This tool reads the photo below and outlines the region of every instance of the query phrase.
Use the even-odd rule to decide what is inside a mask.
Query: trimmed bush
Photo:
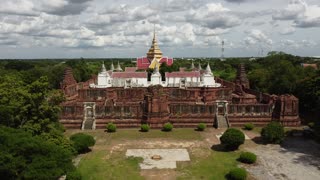
[[[234,150],[238,149],[239,146],[244,143],[245,139],[245,135],[240,130],[232,128],[228,128],[220,138],[221,144],[224,145],[227,150]]]
[[[107,128],[107,132],[116,132],[116,125],[112,123],[108,123],[106,127]]]
[[[144,132],[148,132],[150,128],[148,124],[142,124],[141,127],[141,131]]]
[[[247,130],[253,130],[254,128],[254,124],[250,123],[248,123],[244,125],[244,129]]]
[[[267,126],[262,129],[261,133],[262,139],[269,143],[279,144],[280,143],[283,141],[285,135],[284,128],[279,122],[276,122],[274,121],[267,124]]]
[[[73,145],[75,149],[78,153],[82,153],[87,152],[91,149],[88,148],[92,146],[95,144],[95,139],[90,135],[82,133],[77,133],[71,136],[70,135],[70,139],[73,143]]]
[[[228,179],[233,180],[246,180],[247,176],[247,171],[245,169],[241,168],[235,168],[231,170],[228,175]]]
[[[243,152],[240,154],[239,161],[243,163],[252,164],[256,162],[257,157],[254,153],[248,152]]]
[[[200,131],[204,131],[206,127],[206,124],[204,123],[199,123],[197,126],[197,130]]]
[[[165,123],[162,130],[167,132],[172,131],[173,127],[174,126],[170,123]]]

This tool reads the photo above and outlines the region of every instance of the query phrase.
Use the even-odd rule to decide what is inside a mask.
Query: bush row
[[[117,127],[116,126],[114,123],[108,123],[106,126],[107,132],[116,132]],[[172,131],[173,127],[173,124],[169,123],[165,123],[163,126],[162,130],[166,132]],[[140,127],[140,131],[143,132],[148,132],[150,128],[151,127],[147,124],[142,124]],[[206,127],[206,124],[202,123],[199,123],[197,126],[197,130],[200,131],[204,131]]]

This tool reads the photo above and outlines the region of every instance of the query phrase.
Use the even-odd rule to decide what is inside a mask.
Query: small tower
[[[123,71],[120,65],[119,60],[116,68],[115,71],[118,72],[122,72]]]
[[[115,70],[113,62],[111,64],[110,70],[113,71]]]
[[[247,77],[245,68],[244,64],[240,63],[242,64],[239,64],[237,72],[237,74],[235,82],[237,85],[241,85],[241,86],[249,89],[250,87],[249,81]]]
[[[110,87],[111,85],[111,78],[108,72],[105,67],[105,64],[103,63],[101,68],[101,72],[98,74],[97,81],[97,85],[99,86]]]
[[[208,87],[217,87],[221,86],[220,84],[216,83],[212,72],[210,66],[210,64],[208,63],[204,73],[202,75],[202,82],[203,86]]]
[[[221,61],[225,61],[224,54],[224,49],[225,51],[224,47],[225,43],[224,40],[222,40],[221,45],[221,58],[220,59]]]

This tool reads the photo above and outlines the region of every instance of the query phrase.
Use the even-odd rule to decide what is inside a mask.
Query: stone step
[[[216,118],[217,118],[218,126],[218,128],[228,128],[227,118],[226,120],[225,116],[218,115]]]

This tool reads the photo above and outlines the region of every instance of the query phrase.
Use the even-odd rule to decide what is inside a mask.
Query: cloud
[[[188,14],[186,16],[186,21],[190,23],[198,24],[205,27],[212,29],[220,28],[224,29],[233,27],[237,26],[241,24],[241,20],[236,16],[231,13],[230,9],[223,7],[220,3],[214,4],[216,3],[211,3],[203,6],[195,10],[190,10]]]
[[[285,9],[279,10],[274,13],[272,17],[275,20],[294,20],[300,17],[303,17],[305,12],[306,12],[307,6],[306,2],[302,0],[290,0],[288,5]]]
[[[224,0],[231,3],[242,3],[250,0]]]
[[[274,43],[273,42],[265,33],[260,30],[256,29],[253,29],[245,32],[249,35],[244,39],[245,44],[248,46],[253,45],[257,45],[257,44],[261,45],[270,46]]]
[[[297,30],[293,27],[287,27],[283,29],[280,31],[280,34],[285,35],[291,35],[292,34]]]
[[[308,18],[295,20],[294,23],[295,26],[301,28],[305,28],[320,27],[320,17],[316,18]]]

